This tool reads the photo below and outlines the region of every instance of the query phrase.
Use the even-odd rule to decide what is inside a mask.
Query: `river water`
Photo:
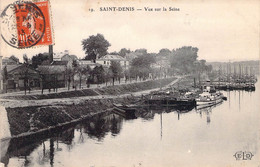
[[[256,91],[252,92],[242,91],[238,91],[222,92],[227,96],[228,100],[219,105],[207,109],[186,111],[179,112],[173,109],[168,108],[148,109],[143,109],[144,112],[135,119],[125,119],[115,114],[105,113],[54,133],[48,136],[24,140],[6,142],[9,146],[5,154],[1,156],[1,161],[5,166],[10,167],[22,166],[31,167],[37,166],[42,167],[65,167],[128,166],[132,167],[143,166],[151,167],[152,166],[209,166],[253,166],[258,167],[260,163],[259,145],[260,141],[260,128],[259,124],[260,114],[260,86],[258,81],[256,84]],[[240,157],[236,161],[236,155],[239,153],[253,153],[249,156]]]

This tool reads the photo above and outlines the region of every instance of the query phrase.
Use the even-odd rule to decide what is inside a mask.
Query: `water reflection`
[[[196,111],[198,114],[199,112],[201,119],[203,114],[206,115],[206,120],[207,124],[210,124],[211,120],[211,115],[212,109],[216,107],[217,105],[213,105],[215,106],[206,107],[201,109],[197,109]],[[217,104],[219,105],[221,104]]]
[[[177,165],[184,164],[187,157],[196,162],[200,158],[195,155],[217,155],[214,163],[222,155],[229,158],[228,161],[233,160],[234,153],[243,149],[250,151],[256,155],[258,147],[257,144],[257,130],[254,130],[258,124],[256,120],[260,116],[255,114],[257,110],[249,107],[254,105],[259,106],[256,101],[260,99],[250,92],[244,92],[230,91],[224,92],[228,97],[228,102],[224,102],[215,106],[197,109],[198,108],[154,107],[144,107],[136,109],[136,115],[137,119],[125,119],[121,116],[113,113],[104,113],[100,114],[76,124],[35,136],[19,139],[11,139],[5,155],[1,158],[1,162],[10,167],[15,166],[66,166],[66,158],[70,158],[74,161],[86,161],[85,167],[92,162],[98,163],[102,157],[104,160],[100,162],[106,163],[118,161],[118,165],[108,164],[111,166],[119,166],[126,161],[131,156],[133,157],[132,161],[140,160],[140,156],[144,155],[143,148],[150,157],[148,158],[142,157],[142,164],[146,164],[146,166],[155,166],[165,162],[164,166],[174,166],[176,160],[178,161]],[[203,158],[199,166],[208,166],[210,158]],[[162,161],[158,160],[158,153],[163,154],[166,158]],[[175,162],[171,161],[171,156],[176,156]],[[81,154],[84,154],[89,160],[82,158]],[[235,143],[231,145],[224,142],[227,141]],[[246,133],[246,138],[240,135]],[[150,140],[143,141],[143,137]],[[131,166],[130,162],[128,162],[126,166]],[[79,148],[84,148],[84,153]],[[196,158],[191,159],[191,154]],[[109,154],[108,159],[104,158]],[[220,151],[225,148],[225,152]],[[253,103],[249,100],[255,100]]]
[[[37,153],[35,158],[38,165],[43,165],[49,163],[51,167],[54,166],[55,156],[55,152],[63,151],[63,148],[59,147],[59,144],[67,145],[66,146],[67,151],[71,151],[75,145],[74,139],[76,139],[75,132],[79,132],[77,143],[83,143],[87,140],[86,138],[94,139],[98,141],[102,141],[109,131],[114,136],[118,135],[122,127],[123,118],[115,114],[107,113],[103,113],[98,115],[81,122],[77,125],[72,125],[68,127],[60,129],[56,129],[53,131],[45,132],[37,136],[29,136],[22,138],[16,139],[12,139],[1,146],[7,146],[8,148],[5,154],[1,159],[1,162],[5,164],[5,166],[9,166],[9,160],[13,158],[18,158],[21,166],[34,166],[28,156],[32,155],[35,149]]]
[[[124,119],[122,116],[112,113],[103,113],[97,115],[92,118],[87,119],[77,124],[47,132],[43,132],[43,133],[36,136],[28,136],[23,138],[15,139],[11,139],[7,150],[5,156],[1,157],[1,162],[5,164],[5,166],[9,166],[9,160],[15,157],[19,159],[19,163],[23,161],[22,166],[31,166],[35,165],[31,162],[31,159],[27,157],[31,155],[35,152],[35,149],[37,153],[35,158],[38,165],[42,165],[49,164],[51,167],[54,166],[55,158],[55,152],[64,151],[62,147],[59,147],[60,144],[66,145],[66,151],[72,151],[76,143],[81,144],[85,143],[89,139],[93,139],[99,142],[102,142],[106,135],[110,132],[113,137],[117,136],[122,128],[122,124]],[[139,108],[136,112],[136,116],[144,120],[149,121],[153,120],[156,114],[160,114],[160,119],[161,137],[162,139],[163,117],[163,113],[167,113],[176,112],[178,115],[178,120],[180,119],[180,115],[189,112],[194,108],[191,108],[161,107],[157,108],[156,107],[150,108],[149,106],[145,108]],[[75,132],[78,132],[78,136],[75,144]],[[129,121],[130,119],[126,119]]]
[[[157,106],[159,107],[146,107],[138,108],[135,113],[135,115],[139,118],[141,118],[147,121],[152,121],[154,118],[156,114],[169,113],[176,112],[178,115],[178,121],[179,119],[181,114],[184,114],[193,110],[194,108],[194,106],[184,106],[180,107],[172,106],[164,106],[166,107],[160,106],[161,107]]]
[[[103,139],[108,132],[111,132],[113,136],[116,136],[120,131],[122,127],[122,122],[123,118],[115,114],[108,114],[106,115],[99,115],[94,118],[96,119],[92,119],[84,122],[82,124],[84,131],[84,133],[87,133],[90,138],[97,138],[99,142],[100,141]]]

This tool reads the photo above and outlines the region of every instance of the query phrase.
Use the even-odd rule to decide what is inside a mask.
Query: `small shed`
[[[7,70],[7,82],[6,80],[7,89],[16,90],[23,90],[26,88],[24,87],[33,88],[39,88],[40,86],[40,75],[38,71],[24,64],[18,64],[16,65],[8,65],[6,66]]]

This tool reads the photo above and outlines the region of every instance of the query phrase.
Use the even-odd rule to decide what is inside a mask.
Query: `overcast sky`
[[[146,48],[150,52],[157,52],[162,48],[175,49],[182,46],[193,46],[199,48],[199,59],[206,59],[207,61],[250,60],[255,60],[259,59],[260,35],[260,1],[256,0],[232,0],[234,1],[218,0],[209,1],[199,0],[190,2],[178,0],[165,1],[146,1],[140,0],[132,1],[117,1],[109,0],[105,1],[75,0],[50,0],[51,6],[53,28],[55,41],[54,52],[60,52],[66,49],[71,53],[84,58],[84,52],[81,45],[81,40],[98,33],[102,33],[111,45],[108,52],[118,51],[122,48],[128,48],[132,50],[140,48]],[[38,53],[49,51],[47,46],[19,50],[8,46],[1,38],[1,55],[6,57],[14,54],[22,60],[22,55],[26,53],[30,57]],[[125,12],[121,11],[113,12],[103,12],[99,11],[99,7],[111,7],[134,7],[136,11],[130,12]],[[168,8],[173,7],[181,9],[177,12],[162,12],[145,12],[144,7]],[[1,12],[8,2],[1,2]],[[89,12],[89,8],[93,8],[96,12]],[[142,11],[137,11],[136,8],[142,8]]]

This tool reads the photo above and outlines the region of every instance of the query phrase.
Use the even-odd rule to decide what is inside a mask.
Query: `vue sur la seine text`
[[[128,11],[126,12],[133,11],[151,11],[149,12],[158,11],[180,11],[180,8],[172,7],[145,7],[141,8],[131,7],[100,7],[99,10],[101,12],[119,11]]]

